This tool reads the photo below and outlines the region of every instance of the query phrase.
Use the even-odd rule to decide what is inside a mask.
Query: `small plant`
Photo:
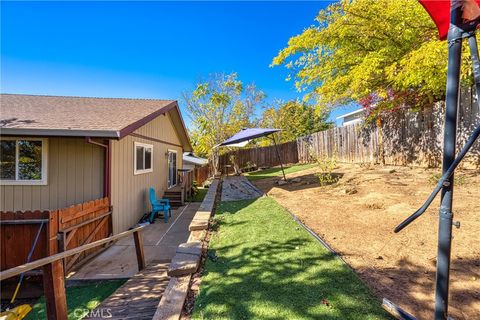
[[[250,161],[247,161],[246,164],[246,166],[241,169],[243,173],[244,172],[248,172],[255,171],[256,169],[256,164]]]
[[[435,173],[431,174],[428,178],[428,183],[432,185],[433,185],[437,184],[442,175],[440,174],[442,173]]]
[[[198,183],[195,179],[192,184],[192,196],[196,196],[194,195],[198,194],[199,190],[198,189]]]
[[[323,157],[317,156],[316,158],[316,162],[320,170],[320,172],[316,173],[317,178],[318,177],[320,185],[323,186],[335,183],[338,181],[338,176],[332,174],[333,170],[337,167],[337,162],[335,157]]]

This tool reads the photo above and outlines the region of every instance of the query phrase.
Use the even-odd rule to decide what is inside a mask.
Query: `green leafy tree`
[[[213,147],[220,143],[243,128],[251,126],[254,120],[253,117],[255,109],[263,104],[265,96],[263,92],[259,90],[252,84],[244,85],[236,73],[230,74],[213,74],[207,79],[196,84],[195,89],[191,92],[183,94],[192,124],[190,133],[193,143],[194,151],[198,154],[204,156],[211,156]]]
[[[316,132],[325,130],[331,128],[333,124],[327,121],[328,113],[318,111],[314,106],[298,100],[292,100],[285,103],[280,103],[278,108],[272,107],[265,109],[260,120],[260,126],[267,128],[278,128],[283,130],[279,134],[279,142],[285,142],[294,140],[297,138]],[[270,140],[262,140],[262,145],[270,144]]]
[[[320,107],[332,107],[352,102],[372,103],[377,109],[390,109],[402,106],[422,106],[444,99],[447,64],[447,42],[438,40],[435,25],[421,5],[415,0],[340,0],[318,13],[315,24],[307,28],[300,34],[291,38],[285,48],[273,59],[272,66],[285,65],[291,72],[289,79],[294,79],[297,89],[306,93],[306,98],[314,98]],[[467,64],[462,73],[462,81],[468,84],[471,80],[471,68]],[[469,61],[469,55],[465,54],[463,59]]]

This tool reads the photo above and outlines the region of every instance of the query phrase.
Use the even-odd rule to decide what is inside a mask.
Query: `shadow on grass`
[[[406,258],[400,259],[396,267],[366,264],[356,268],[355,274],[322,248],[312,244],[311,238],[305,236],[293,225],[273,213],[273,206],[259,205],[260,200],[222,203],[220,207],[219,235],[220,239],[212,243],[216,260],[207,262],[205,286],[202,286],[198,302],[200,306],[197,314],[209,318],[252,318],[275,319],[285,318],[328,319],[384,319],[389,317],[379,309],[381,301],[371,295],[365,284],[378,296],[387,298],[420,319],[432,318],[434,306],[435,276],[435,260],[430,261],[430,266]],[[463,287],[451,283],[449,309],[454,319],[473,319],[480,309],[480,292],[478,286],[480,263],[478,259],[464,257],[452,260],[451,272],[470,280],[471,285]],[[242,230],[231,232],[237,224]],[[258,310],[265,306],[265,313]],[[345,257],[349,255],[338,252]],[[358,243],[364,246],[369,243]]]
[[[202,279],[202,286],[195,307],[193,318],[198,319],[259,319],[389,319],[388,315],[380,308],[380,302],[350,269],[318,243],[290,218],[284,210],[270,198],[264,198],[253,201],[225,202],[220,205],[217,215],[226,217],[218,220],[219,230],[212,239],[209,258]]]
[[[90,310],[92,310],[99,305],[102,301],[108,297],[127,281],[125,280],[113,280],[109,281],[99,281],[93,283],[89,282],[83,285],[74,286],[66,288],[66,293],[68,313],[68,319],[81,319]],[[45,302],[45,298],[41,297],[32,307],[31,311],[26,318],[28,320],[36,320],[47,319]]]

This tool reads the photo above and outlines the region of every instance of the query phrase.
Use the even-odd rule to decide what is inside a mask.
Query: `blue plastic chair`
[[[163,212],[164,222],[168,224],[168,220],[171,215],[171,208],[170,204],[169,199],[160,199],[158,200],[156,199],[155,190],[152,186],[149,190],[149,197],[152,208],[152,210],[149,218],[149,222],[152,223],[154,222],[156,216],[159,212]]]

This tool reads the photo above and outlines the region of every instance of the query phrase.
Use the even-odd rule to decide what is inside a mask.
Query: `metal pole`
[[[275,146],[275,148],[279,162],[280,162],[281,169],[283,174],[284,180],[287,181],[284,170],[282,162],[278,148],[275,138],[275,136],[276,135],[272,134],[273,141]]]
[[[462,31],[458,26],[462,21],[462,2],[459,0],[451,0],[451,20],[448,36],[448,63],[444,136],[444,143],[442,173],[446,172],[455,159],[457,119],[458,106],[459,102],[459,83],[461,60],[462,38]],[[449,279],[450,265],[453,216],[452,210],[454,174],[452,174],[444,183],[441,195],[441,203],[439,213],[439,223],[438,246],[435,300],[435,320],[447,320],[448,314]]]
[[[477,104],[480,105],[480,101],[479,97],[480,91],[480,62],[478,50],[477,41],[474,30],[471,35],[468,38],[468,40],[470,51],[472,62],[472,66],[475,84],[477,97]]]

